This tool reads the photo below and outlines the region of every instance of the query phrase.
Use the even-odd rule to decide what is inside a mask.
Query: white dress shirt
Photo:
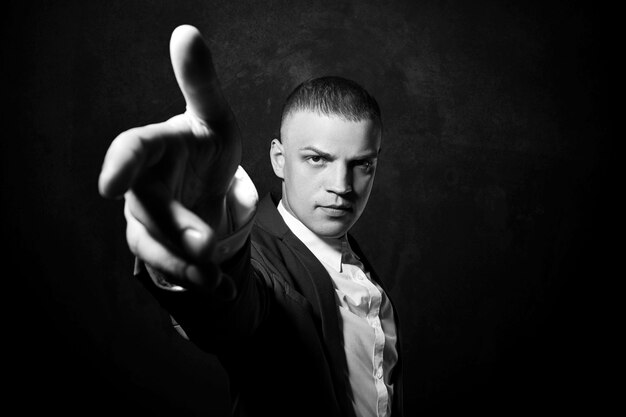
[[[345,235],[341,238],[333,239],[319,237],[285,209],[281,201],[278,205],[278,210],[289,228],[321,262],[328,272],[334,284],[347,363],[350,383],[352,390],[352,401],[357,417],[382,417],[390,415],[393,395],[393,386],[390,382],[391,373],[397,361],[396,330],[392,307],[382,288],[372,280],[369,273],[353,252]]]

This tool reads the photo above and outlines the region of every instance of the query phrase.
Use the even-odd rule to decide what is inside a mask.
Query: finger
[[[176,254],[153,237],[148,231],[145,226],[131,215],[127,217],[127,225],[126,234],[129,247],[133,254],[146,263],[153,279],[158,286],[166,288],[173,285],[189,289],[193,288],[212,293],[219,287],[229,288],[232,283],[222,274],[217,266],[210,264],[201,266],[189,262]]]
[[[127,130],[116,137],[108,148],[99,177],[98,184],[100,195],[109,198],[117,198],[133,186],[134,182],[140,173],[160,160],[163,156],[169,138],[180,136],[181,130],[185,125],[173,118],[168,121]]]
[[[154,238],[147,230],[143,224],[133,217],[127,215],[126,238],[130,251],[141,260],[167,275],[172,284],[180,285],[185,283],[185,271],[189,263],[184,259]]]
[[[183,25],[178,27],[173,31],[170,42],[170,53],[173,69],[178,83],[187,105],[187,109],[206,123],[212,125],[230,118],[230,109],[222,93],[213,63],[211,52],[201,34],[195,27],[188,25]]]
[[[210,263],[215,243],[215,233],[212,228],[193,212],[189,210],[178,201],[170,197],[167,188],[162,184],[152,184],[148,186],[139,186],[126,193],[125,216],[133,218],[142,224],[150,235],[159,240],[180,256],[195,263],[204,264]]]

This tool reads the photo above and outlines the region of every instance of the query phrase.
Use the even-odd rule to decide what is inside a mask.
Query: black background
[[[243,163],[262,194],[279,186],[271,171],[268,154],[270,139],[276,134],[283,98],[298,82],[312,75],[337,74],[358,80],[380,100],[385,128],[383,153],[369,207],[353,231],[383,277],[392,285],[391,294],[399,310],[404,341],[406,415],[436,415],[454,411],[508,414],[520,412],[598,410],[611,396],[602,374],[615,329],[607,326],[608,284],[620,275],[608,266],[619,254],[609,236],[616,236],[619,188],[612,184],[612,149],[607,102],[608,70],[617,51],[609,47],[612,10],[577,2],[447,1],[249,1],[155,1],[45,1],[12,4],[3,18],[4,137],[2,141],[2,228],[4,265],[5,357],[11,389],[4,406],[16,406],[23,412],[42,410],[81,415],[134,412],[140,415],[225,415],[229,401],[224,372],[212,356],[202,353],[172,333],[166,313],[131,279],[132,257],[125,244],[122,202],[102,199],[97,192],[97,177],[106,148],[118,133],[131,127],[163,120],[185,109],[169,63],[168,42],[172,29],[183,23],[197,25],[210,43],[223,88],[238,118],[245,142]]]

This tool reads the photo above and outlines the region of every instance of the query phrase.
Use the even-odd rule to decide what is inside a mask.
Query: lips
[[[327,214],[333,217],[336,217],[345,215],[352,212],[352,206],[350,205],[327,205],[319,207]]]
[[[351,211],[352,209],[352,205],[350,204],[329,204],[327,205],[321,205],[321,207],[326,208],[340,210]]]

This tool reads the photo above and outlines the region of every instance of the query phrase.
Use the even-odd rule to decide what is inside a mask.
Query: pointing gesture
[[[167,276],[170,282],[184,287],[195,286],[211,290],[220,285],[228,285],[210,261],[216,239],[226,233],[226,193],[241,160],[241,140],[234,116],[222,93],[209,50],[198,29],[184,24],[173,31],[170,43],[171,61],[178,84],[186,102],[186,112],[175,116],[164,122],[130,129],[117,136],[107,151],[99,178],[100,195],[109,198],[125,197],[124,211],[127,222],[127,241],[132,252],[139,258]]]

